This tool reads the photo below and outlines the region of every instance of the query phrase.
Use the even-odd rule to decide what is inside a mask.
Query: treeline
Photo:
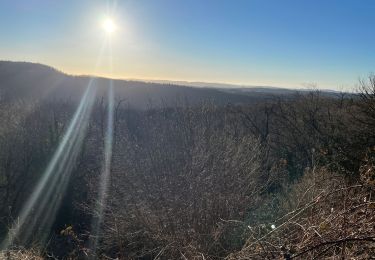
[[[116,100],[113,109],[113,130],[109,182],[101,212],[97,210],[102,182],[103,165],[105,161],[109,102],[96,101],[88,121],[83,122],[87,127],[76,159],[69,166],[71,173],[66,189],[57,190],[55,196],[60,197],[56,215],[46,215],[42,218],[52,218],[52,228],[42,225],[28,231],[29,239],[15,238],[8,250],[18,250],[22,247],[40,249],[42,254],[62,259],[80,259],[88,257],[131,259],[254,259],[326,257],[340,255],[354,257],[374,253],[374,238],[370,228],[375,224],[373,194],[374,187],[375,119],[375,77],[370,77],[369,81],[362,81],[359,95],[328,97],[316,91],[245,105],[217,105],[209,102],[194,106],[182,105],[135,110],[128,106],[126,101]],[[37,185],[69,125],[76,109],[74,103],[62,100],[33,103],[18,101],[0,103],[0,234],[4,240],[16,222],[20,212]],[[93,233],[93,220],[100,218],[102,222],[99,234]],[[89,245],[95,234],[98,243],[93,248]],[[344,232],[333,232],[336,228]]]

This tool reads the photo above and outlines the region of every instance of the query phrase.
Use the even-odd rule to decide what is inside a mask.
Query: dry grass
[[[342,176],[333,174],[323,169],[307,172],[300,182],[293,185],[285,199],[282,207],[290,212],[276,220],[274,229],[267,229],[261,226],[249,227],[251,235],[246,244],[240,252],[230,255],[227,259],[371,259],[375,254],[375,208],[374,191],[364,183],[353,183],[348,181]]]
[[[37,251],[29,250],[8,250],[6,251],[1,251],[0,254],[0,260],[42,260],[45,259],[36,252]]]

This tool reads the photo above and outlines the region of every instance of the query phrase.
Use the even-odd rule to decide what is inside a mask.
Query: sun
[[[102,27],[104,31],[108,34],[113,34],[117,29],[117,27],[113,19],[108,17],[109,18],[104,19],[103,24],[102,22]]]

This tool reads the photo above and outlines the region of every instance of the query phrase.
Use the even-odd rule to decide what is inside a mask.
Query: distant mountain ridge
[[[178,85],[170,83],[156,83],[140,81],[122,80],[113,79],[113,85],[116,99],[125,99],[133,108],[144,108],[151,105],[157,106],[162,105],[166,106],[184,103],[193,104],[209,101],[218,104],[237,103],[251,103],[281,95],[290,95],[297,92],[296,90],[277,88],[222,88],[210,86],[211,87],[197,87]],[[37,100],[42,99],[66,99],[79,100],[90,81],[92,77],[88,76],[74,76],[66,74],[46,65],[36,63],[4,61],[0,61],[0,98],[6,101],[17,99]],[[95,77],[94,83],[97,87],[97,98],[105,96],[111,79],[100,77]]]

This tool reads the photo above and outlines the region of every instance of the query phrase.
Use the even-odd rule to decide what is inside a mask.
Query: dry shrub
[[[43,260],[44,258],[37,252],[33,250],[9,250],[5,251],[1,251],[0,254],[0,260]]]
[[[274,227],[267,227],[260,225],[253,227],[249,227],[251,235],[242,250],[229,256],[228,259],[334,259],[368,259],[375,254],[375,208],[374,191],[365,183],[349,181],[342,176],[332,173],[322,168],[307,171],[302,179],[291,187],[288,193],[282,201],[280,211],[288,211],[284,216],[274,221]]]
[[[241,230],[233,223],[244,219],[247,210],[254,202],[260,202],[259,193],[266,187],[269,180],[268,176],[261,171],[260,163],[262,155],[262,149],[258,140],[250,135],[239,135],[231,125],[225,124],[224,128],[217,126],[223,123],[221,117],[212,116],[212,112],[188,113],[178,111],[173,114],[150,113],[147,117],[126,123],[121,129],[122,135],[116,141],[111,178],[100,246],[100,251],[112,257],[119,257],[123,259],[133,259],[139,257],[166,258],[170,259],[183,258],[192,259],[196,258],[217,259],[242,246],[245,240],[241,240]],[[95,182],[92,190],[98,189]],[[136,130],[133,134],[131,124]]]

